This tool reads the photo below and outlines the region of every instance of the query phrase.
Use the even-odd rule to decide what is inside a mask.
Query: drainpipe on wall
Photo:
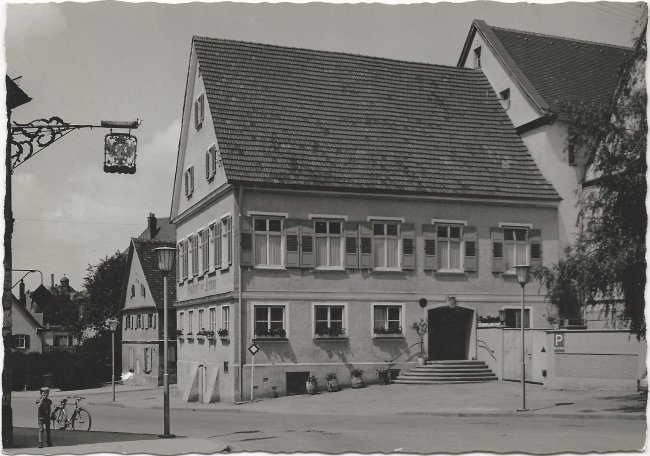
[[[239,355],[239,372],[240,402],[243,402],[243,354],[244,346],[242,338],[243,329],[243,322],[242,318],[243,314],[242,305],[242,273],[243,269],[241,265],[241,223],[243,200],[243,196],[244,186],[239,186],[238,211],[239,218],[238,222],[240,245],[238,262],[239,266],[238,289],[239,306],[238,307],[238,317],[239,323],[238,327]]]

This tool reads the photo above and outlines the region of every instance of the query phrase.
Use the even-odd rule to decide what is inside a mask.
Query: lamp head
[[[517,282],[522,286],[528,283],[529,281],[530,269],[530,265],[518,265],[514,266],[515,270],[516,270]]]
[[[160,247],[155,249],[157,255],[158,263],[158,267],[160,271],[165,272],[169,272],[172,270],[175,252],[175,248],[169,247]]]
[[[119,323],[117,319],[113,318],[111,318],[107,320],[107,323],[111,332],[115,332]]]

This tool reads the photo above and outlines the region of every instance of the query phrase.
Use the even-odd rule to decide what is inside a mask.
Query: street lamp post
[[[164,286],[163,292],[164,304],[163,324],[164,358],[163,382],[164,390],[164,433],[158,436],[161,438],[173,438],[176,436],[170,433],[169,381],[168,366],[169,357],[168,356],[168,306],[167,273],[172,270],[174,258],[175,249],[170,247],[161,247],[155,249],[157,256],[159,270],[163,272]]]
[[[111,336],[112,336],[111,340],[112,364],[111,374],[112,394],[112,401],[115,402],[115,332],[117,328],[118,324],[118,319],[112,318],[107,320],[107,323],[111,332]]]
[[[520,317],[521,331],[522,357],[521,370],[522,400],[522,408],[517,411],[527,411],[526,405],[525,384],[525,358],[526,354],[524,342],[525,340],[525,326],[524,322],[525,308],[525,296],[524,289],[529,280],[530,266],[528,265],[516,265],[514,267],[516,271],[517,281],[521,286],[521,319]]]

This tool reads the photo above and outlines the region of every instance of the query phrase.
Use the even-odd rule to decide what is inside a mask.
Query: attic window
[[[205,158],[205,162],[206,180],[210,181],[214,177],[216,173],[217,159],[217,153],[216,148],[213,144],[206,153]]]
[[[188,198],[192,195],[194,187],[194,171],[193,164],[186,169],[186,170],[184,174],[185,194]]]
[[[569,144],[567,148],[567,160],[569,165],[571,166],[575,166],[577,165],[575,149],[575,145],[573,144]]]
[[[132,299],[135,295],[135,286],[133,285],[131,285],[131,297]]]
[[[146,295],[145,288],[143,284],[141,284],[141,293],[142,297],[146,297]]]
[[[194,105],[195,121],[195,127],[198,131],[201,128],[204,117],[204,94],[202,93],[196,100]]]
[[[504,110],[508,110],[510,107],[510,92],[509,88],[500,92],[500,99],[502,106]]]
[[[476,69],[480,69],[481,67],[481,48],[480,46],[474,49],[474,68]]]

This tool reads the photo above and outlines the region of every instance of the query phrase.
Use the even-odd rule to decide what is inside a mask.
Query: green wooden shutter
[[[411,270],[415,269],[415,225],[412,223],[401,223],[402,245],[402,269],[407,270]]]
[[[300,238],[300,221],[288,219],[285,222],[285,228],[286,240],[285,244],[286,248],[285,257],[285,267],[300,267],[299,236]]]
[[[358,223],[354,222],[344,222],[345,250],[345,267],[348,269],[359,269],[359,253],[358,230]]]
[[[436,228],[434,224],[423,224],[422,228],[424,243],[424,263],[423,270],[428,271],[434,271],[437,269],[436,242]]]
[[[492,254],[492,272],[497,273],[501,273],[505,271],[504,252],[504,232],[503,228],[491,228]]]
[[[205,168],[206,178],[208,181],[211,177],[210,160],[210,149],[206,152],[205,157]]]
[[[477,271],[478,265],[478,250],[477,227],[467,226],[463,230],[463,237],[465,245],[464,270],[467,272],[473,272]]]
[[[227,254],[228,265],[232,265],[232,242],[233,236],[232,232],[233,228],[232,218],[233,217],[229,216],[226,218],[227,232],[227,238],[226,242]]]
[[[215,239],[214,254],[215,268],[219,270],[222,266],[222,228],[220,220],[216,222],[215,231]],[[243,236],[242,241],[243,243]]]
[[[360,237],[360,269],[369,269],[373,268],[373,259],[372,236],[372,223],[368,222],[364,222],[359,224]]]
[[[309,220],[301,221],[300,226],[301,237],[300,246],[301,253],[300,258],[300,268],[311,268],[315,267],[315,259],[313,249],[314,244],[313,233],[313,223],[310,219]]]
[[[533,267],[542,265],[542,250],[541,229],[532,229],[529,231],[530,253],[530,266]]]
[[[253,266],[253,244],[251,218],[241,217],[240,222],[240,252],[241,266]],[[219,264],[221,261],[221,257],[219,257]]]

